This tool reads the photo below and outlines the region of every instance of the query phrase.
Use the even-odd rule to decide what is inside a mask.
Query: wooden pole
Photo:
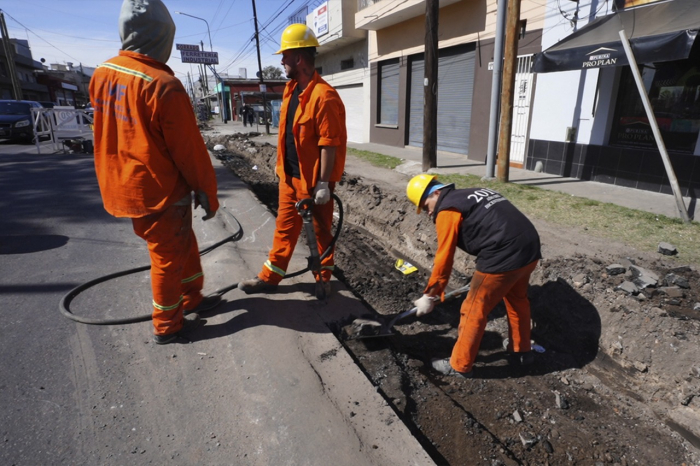
[[[519,29],[519,21],[521,0],[510,0],[508,5],[506,27],[504,63],[501,104],[497,162],[498,167],[497,180],[501,182],[509,182],[509,177],[510,148],[512,127],[513,105],[515,77],[516,72]]]
[[[437,111],[438,103],[437,99],[438,73],[438,26],[439,4],[438,0],[426,0],[425,31],[425,48],[424,100],[423,131],[423,145],[422,170],[426,171],[437,166]]]

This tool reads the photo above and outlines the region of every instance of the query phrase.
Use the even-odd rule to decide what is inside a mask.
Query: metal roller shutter
[[[469,143],[470,123],[474,77],[474,69],[475,51],[466,51],[461,47],[456,50],[440,50],[440,55],[438,63],[438,96],[437,149],[456,153],[467,154]],[[418,147],[423,147],[423,100],[424,60],[422,54],[412,61],[411,68],[409,131],[408,145]]]
[[[363,85],[356,85],[354,86],[342,87],[336,88],[344,104],[346,113],[346,124],[348,141],[362,143],[363,142],[363,123],[364,108]]]

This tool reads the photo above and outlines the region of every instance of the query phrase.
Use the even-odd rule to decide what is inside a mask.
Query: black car
[[[11,100],[0,100],[0,139],[21,140],[28,143],[32,143],[34,139],[32,108],[43,108],[42,105],[35,101]]]

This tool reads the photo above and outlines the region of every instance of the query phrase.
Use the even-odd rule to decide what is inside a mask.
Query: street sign
[[[176,49],[182,51],[182,50],[191,51],[199,51],[199,45],[181,44],[176,44]]]
[[[212,64],[219,64],[218,56],[218,52],[193,51],[187,50],[181,50],[181,55],[182,63],[189,63]]]

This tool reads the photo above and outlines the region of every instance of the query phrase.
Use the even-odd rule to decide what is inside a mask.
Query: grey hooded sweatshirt
[[[124,0],[119,19],[119,30],[122,43],[122,50],[139,53],[166,64],[171,54],[176,28],[174,22],[166,7],[161,0]]]

